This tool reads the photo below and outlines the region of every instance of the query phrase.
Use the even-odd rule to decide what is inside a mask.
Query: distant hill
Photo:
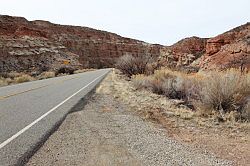
[[[75,26],[53,24],[47,21],[43,21],[39,20],[35,21],[29,21],[21,17],[15,17],[0,15],[0,72],[18,71],[53,70],[59,68],[65,64],[81,68],[96,68],[113,67],[116,59],[124,54],[139,55],[149,54],[157,57],[160,53],[160,48],[163,46],[149,44],[142,41],[126,38],[113,33],[97,30],[91,28]]]
[[[113,67],[117,58],[126,54],[130,54],[135,56],[140,55],[151,55],[159,58],[167,65],[175,67],[184,66],[194,66],[203,69],[238,67],[250,68],[250,23],[243,25],[210,39],[195,37],[186,38],[170,46],[164,46],[156,44],[151,44],[141,41],[120,36],[116,34],[86,27],[63,25],[54,24],[47,21],[38,20],[34,21],[29,21],[22,17],[13,17],[4,15],[0,15],[0,72],[19,71],[36,71],[55,70],[65,65],[72,66],[76,68],[96,68]]]

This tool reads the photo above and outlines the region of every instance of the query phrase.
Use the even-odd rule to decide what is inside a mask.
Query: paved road
[[[110,70],[111,69],[105,69],[62,77],[60,77],[38,81],[31,82],[10,86],[0,88],[0,166],[20,164],[21,165],[32,153],[36,151],[50,134],[61,122],[70,111],[77,111],[75,107],[82,103],[83,103],[83,97],[95,87]]]

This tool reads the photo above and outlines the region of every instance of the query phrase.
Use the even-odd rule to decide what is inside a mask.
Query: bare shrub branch
[[[154,59],[150,56],[149,55],[141,56],[123,55],[125,56],[120,57],[117,62],[116,64],[116,68],[120,70],[121,72],[129,77],[133,76],[131,75],[142,74],[149,74],[153,73],[153,72],[157,66],[158,65],[154,64]]]

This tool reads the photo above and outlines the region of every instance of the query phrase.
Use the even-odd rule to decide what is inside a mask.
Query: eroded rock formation
[[[206,43],[207,39],[206,38],[190,37],[191,38],[187,38],[183,39],[176,43],[171,46],[167,46],[161,49],[161,57],[163,60],[166,59],[165,63],[169,66],[174,67],[188,66],[192,64],[193,62],[199,58],[205,53],[206,49]]]
[[[61,25],[51,23],[47,21],[35,20],[37,21],[29,21],[24,18],[7,16],[0,15],[0,72],[19,71],[32,71],[55,70],[65,65],[72,66],[76,68],[94,68],[113,67],[117,58],[125,54],[138,55],[151,55],[158,58],[164,65],[174,67],[192,67],[204,69],[211,69],[218,68],[223,69],[233,67],[250,69],[250,23],[240,26],[225,33],[209,39],[196,37],[186,38],[170,46],[164,46],[146,43],[138,40],[122,37],[116,34],[85,27]]]
[[[17,71],[24,71],[56,69],[64,65],[69,65],[77,67],[90,68],[94,68],[113,67],[117,58],[125,54],[139,55],[142,54],[149,54],[153,56],[158,57],[160,53],[161,45],[154,45],[146,43],[142,41],[122,37],[116,34],[84,27],[60,25],[51,23],[46,21],[29,21],[24,18],[20,17],[0,16],[0,72]]]
[[[247,23],[247,24],[240,26],[222,34],[208,40],[207,42],[206,49],[206,53],[202,58],[201,62],[200,63],[200,67],[203,69],[210,69],[217,68],[222,69],[229,68],[234,67],[232,68],[250,69],[250,23]]]

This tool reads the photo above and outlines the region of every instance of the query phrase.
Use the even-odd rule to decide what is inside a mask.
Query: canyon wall
[[[208,40],[206,46],[206,52],[202,58],[200,63],[200,67],[203,69],[211,69],[218,68],[220,69],[233,68],[250,69],[250,23],[247,23],[215,37]]]
[[[17,71],[54,70],[66,65],[75,67],[76,68],[96,68],[113,67],[117,58],[123,55],[130,54],[135,56],[148,54],[157,58],[160,54],[161,45],[155,45],[132,39],[123,37],[113,33],[97,30],[90,28],[84,27],[53,24],[49,22],[40,20],[34,21],[29,21],[22,17],[0,16],[0,72]]]
[[[183,39],[176,43],[170,46],[164,46],[156,44],[151,44],[141,41],[120,36],[116,34],[86,27],[63,25],[54,24],[47,21],[38,20],[34,21],[29,21],[24,18],[7,16],[0,15],[0,72],[21,71],[39,71],[56,70],[63,66],[70,66],[76,68],[97,68],[114,67],[116,61],[121,55],[130,54],[134,56],[143,55],[150,55],[157,58],[163,65],[175,68],[188,67],[200,69],[204,70],[209,69],[222,69],[234,67],[235,68],[250,69],[250,23],[240,26],[222,34],[212,38],[206,38],[192,37]]]

